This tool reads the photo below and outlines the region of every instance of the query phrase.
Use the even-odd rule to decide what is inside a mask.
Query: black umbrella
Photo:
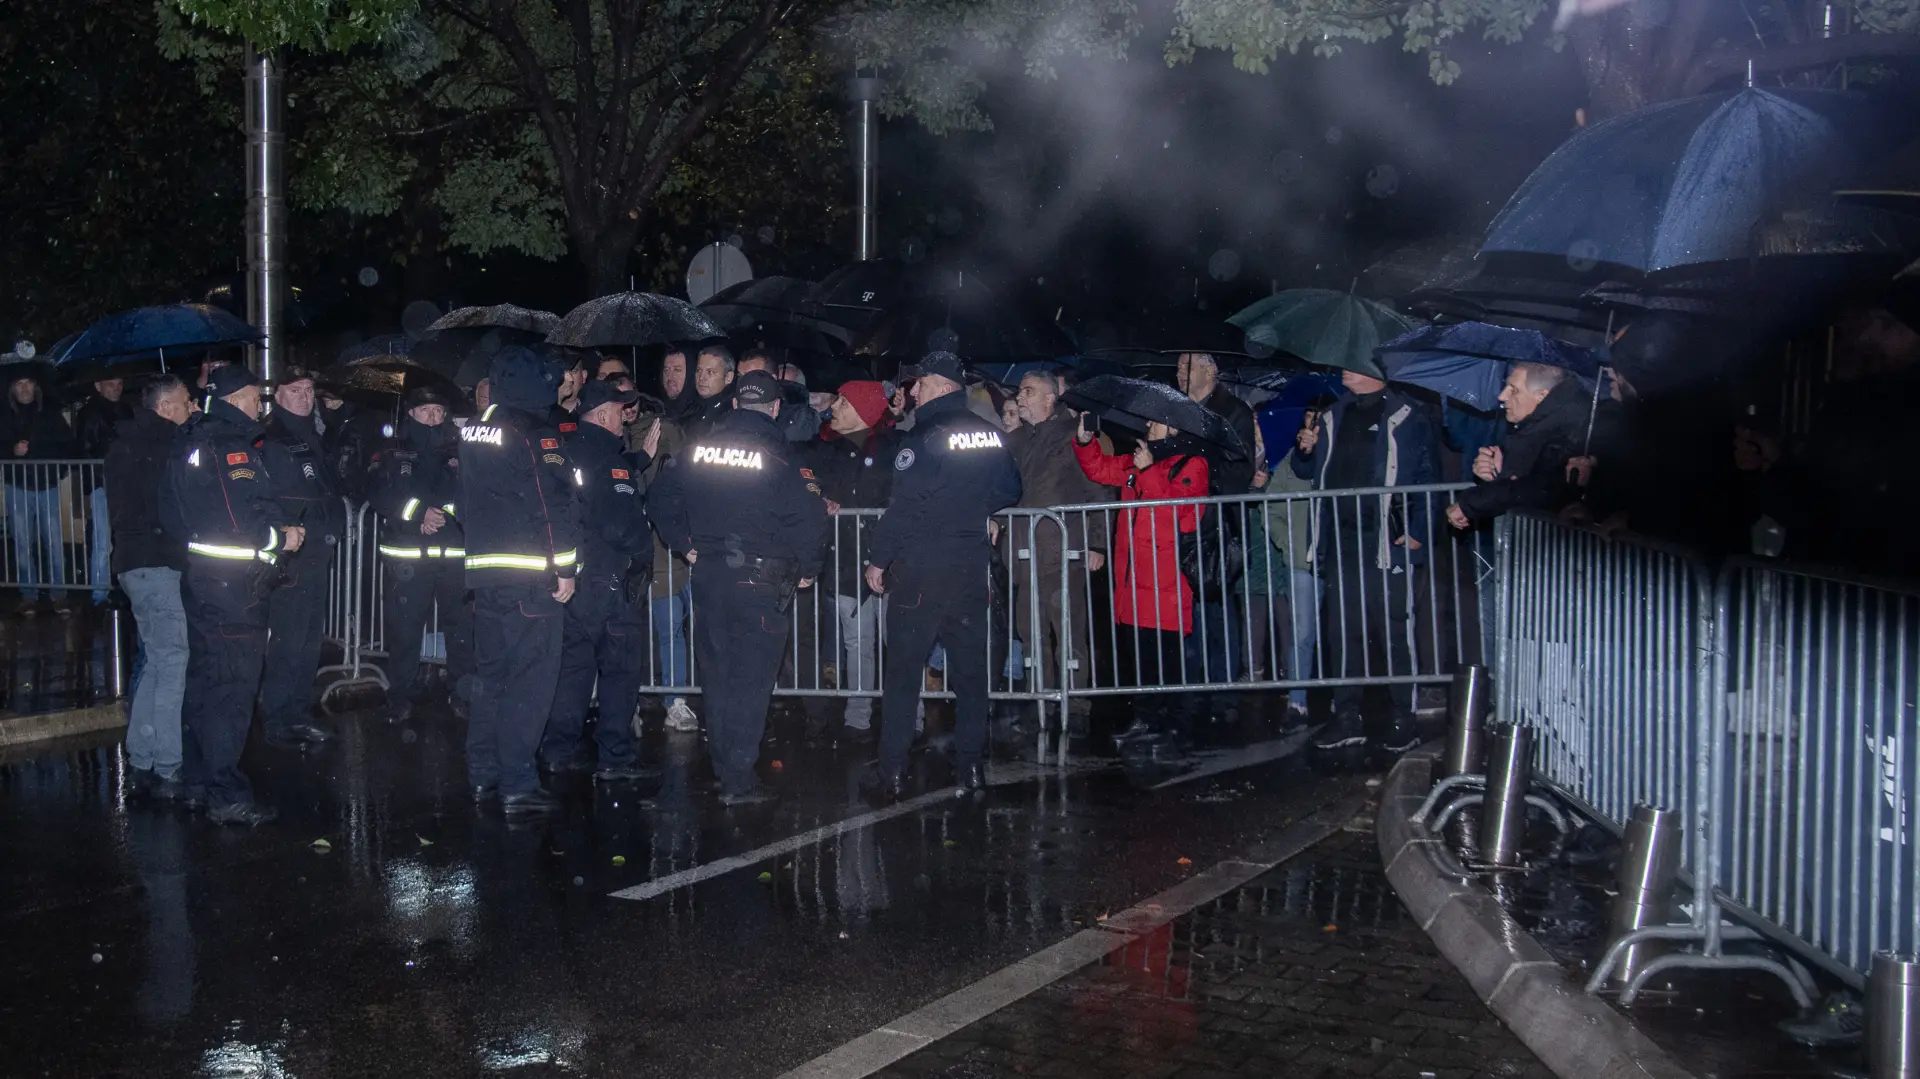
[[[366,361],[407,357],[413,352],[415,345],[414,339],[405,334],[387,334],[374,337],[346,347],[336,357],[335,366],[344,366]]]
[[[622,292],[588,301],[570,311],[546,339],[552,345],[592,349],[617,346],[636,347],[724,339],[725,331],[690,302],[652,293]]]
[[[388,398],[402,395],[409,390],[423,386],[431,386],[455,400],[464,400],[466,395],[450,378],[407,357],[374,355],[334,366],[317,373],[316,380],[322,387],[331,389],[345,397],[374,400],[378,404],[386,405]]]
[[[544,338],[560,325],[560,317],[550,312],[523,308],[513,304],[499,304],[490,306],[472,306],[455,309],[429,325],[426,332],[429,336],[452,330],[501,330],[518,331]]]
[[[721,290],[698,306],[717,323],[730,329],[742,324],[784,319],[804,315],[817,285],[813,282],[793,277],[769,276],[745,281]]]
[[[1087,411],[1135,430],[1145,430],[1148,422],[1158,422],[1224,448],[1229,458],[1247,459],[1251,453],[1225,418],[1187,397],[1176,389],[1157,382],[1111,375],[1101,375],[1086,380],[1068,390],[1061,400],[1070,407]]]
[[[856,333],[868,327],[884,312],[908,301],[926,296],[930,289],[929,274],[894,260],[868,260],[847,265],[825,277],[809,295],[806,313],[811,317],[840,326]]]
[[[974,363],[1028,360],[1054,360],[1079,353],[1071,339],[1045,314],[1002,301],[980,291],[961,299],[937,296],[910,300],[881,314],[855,341],[854,354],[913,363],[930,351],[951,351]]]

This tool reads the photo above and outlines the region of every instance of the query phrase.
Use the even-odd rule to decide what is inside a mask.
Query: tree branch
[[[491,16],[483,30],[498,40],[520,74],[521,92],[534,111],[560,174],[562,199],[567,203],[570,217],[577,213],[584,216],[588,208],[584,200],[588,187],[578,166],[577,155],[569,152],[570,133],[542,64],[516,22],[514,0],[491,0]]]
[[[1696,94],[1705,91],[1722,79],[1745,71],[1750,58],[1755,74],[1770,74],[1829,65],[1852,59],[1909,57],[1920,56],[1920,35],[1857,33],[1834,38],[1812,40],[1796,45],[1760,51],[1733,49],[1715,49],[1694,64],[1682,88],[1684,94]]]
[[[1682,85],[1694,60],[1701,33],[1709,13],[1717,4],[1717,0],[1681,0],[1681,5],[1670,20],[1663,48],[1663,69],[1660,79],[1663,89],[1670,93]]]

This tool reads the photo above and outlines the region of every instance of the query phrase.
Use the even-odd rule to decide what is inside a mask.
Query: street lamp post
[[[271,380],[286,358],[284,311],[287,298],[286,267],[285,131],[283,121],[284,81],[276,55],[247,46],[244,60],[247,204],[245,217],[248,321],[263,333],[262,340],[251,348],[250,366],[264,379]]]
[[[865,261],[876,257],[877,230],[876,213],[877,181],[877,123],[876,104],[879,93],[879,80],[874,77],[854,77],[849,84],[849,95],[854,104],[852,142],[856,186],[856,246],[858,260]]]

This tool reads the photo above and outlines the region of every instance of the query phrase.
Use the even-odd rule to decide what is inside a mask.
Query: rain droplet
[[[756,235],[760,243],[767,245],[771,245],[775,243],[777,232],[771,225],[763,225],[757,230]]]
[[[363,266],[359,271],[357,277],[358,283],[364,287],[373,287],[380,281],[380,273],[373,266]]]
[[[1233,280],[1239,275],[1241,268],[1241,258],[1235,249],[1220,249],[1211,256],[1208,263],[1208,274],[1216,281],[1225,282]]]
[[[576,876],[571,879],[573,884],[576,887],[584,885],[584,878],[581,876]]]
[[[1387,198],[1396,194],[1399,186],[1399,177],[1396,168],[1388,163],[1371,167],[1366,174],[1366,187],[1370,195],[1376,198]]]
[[[102,963],[105,959],[101,953],[96,952],[91,954],[91,961],[96,964]]]
[[[926,242],[916,236],[910,236],[900,243],[900,256],[903,261],[909,263],[917,263],[925,257],[926,251]]]
[[[441,312],[437,306],[430,301],[416,300],[407,304],[403,309],[401,316],[401,327],[407,335],[416,340],[422,338],[431,324],[440,317]]]
[[[728,235],[724,242],[729,245],[737,249],[744,249],[745,239],[740,235],[736,233]]]
[[[1598,264],[1599,246],[1594,240],[1582,238],[1570,245],[1566,257],[1567,265],[1577,273],[1585,273],[1593,269]]]
[[[1329,125],[1326,129],[1324,135],[1325,141],[1330,144],[1337,144],[1341,142],[1344,137],[1344,133],[1341,128],[1336,125]]]
[[[413,744],[417,742],[418,736],[416,732],[411,729],[407,729],[402,732],[401,737],[403,744]]]

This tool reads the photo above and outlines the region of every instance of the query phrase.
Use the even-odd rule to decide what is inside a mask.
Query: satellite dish
[[[727,243],[718,242],[709,245],[694,254],[686,270],[686,290],[688,298],[696,305],[704,302],[720,291],[753,279],[753,272],[747,257],[736,247]]]

